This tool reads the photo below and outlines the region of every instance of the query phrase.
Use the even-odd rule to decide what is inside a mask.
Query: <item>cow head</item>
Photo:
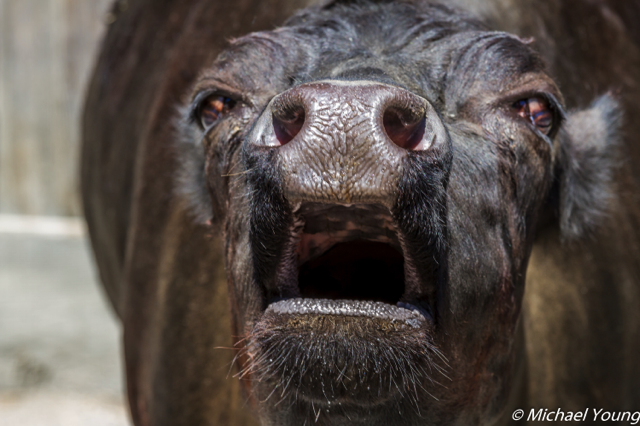
[[[567,239],[587,232],[607,203],[617,106],[608,96],[600,99],[589,110],[565,114],[561,94],[537,53],[525,41],[506,33],[490,31],[481,24],[443,6],[400,4],[331,5],[301,12],[277,30],[252,34],[233,41],[196,83],[181,131],[184,152],[181,190],[190,197],[201,218],[224,230],[227,271],[240,376],[264,425],[341,424],[391,425],[436,424],[485,424],[501,413],[509,394],[515,356],[514,344],[528,258],[540,227],[558,227]]]

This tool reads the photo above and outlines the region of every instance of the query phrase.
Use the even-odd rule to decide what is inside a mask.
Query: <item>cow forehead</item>
[[[489,31],[480,24],[447,8],[434,6],[417,9],[409,5],[387,4],[362,7],[343,7],[338,10],[308,12],[289,21],[286,26],[273,31],[254,33],[236,40],[227,52],[220,56],[211,71],[224,73],[226,78],[235,80],[239,86],[250,90],[253,85],[258,89],[265,87],[265,81],[256,82],[254,78],[247,79],[249,63],[256,74],[272,74],[267,85],[277,91],[288,88],[276,78],[288,80],[289,85],[324,79],[364,79],[402,86],[430,100],[438,100],[447,89],[462,93],[479,80],[491,90],[509,90],[509,85],[519,74],[544,72],[545,66],[536,53],[521,39],[508,33]]]

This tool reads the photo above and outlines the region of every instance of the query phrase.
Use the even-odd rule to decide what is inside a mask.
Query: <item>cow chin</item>
[[[263,317],[256,325],[250,338],[248,353],[251,361],[246,369],[258,383],[259,398],[263,401],[273,397],[275,402],[291,397],[322,407],[345,405],[374,406],[406,398],[417,401],[423,398],[424,382],[437,380],[432,376],[442,368],[438,362],[443,361],[430,336],[431,326],[420,314],[381,303],[341,301],[335,302],[324,299],[295,299],[270,305]],[[325,311],[330,312],[359,310],[358,316],[338,313],[330,314],[304,313]]]

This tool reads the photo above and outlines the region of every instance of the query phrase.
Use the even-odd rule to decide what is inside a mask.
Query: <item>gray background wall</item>
[[[0,213],[47,215],[79,215],[80,207],[78,192],[79,122],[84,92],[100,39],[107,26],[109,5],[113,0],[0,0]]]

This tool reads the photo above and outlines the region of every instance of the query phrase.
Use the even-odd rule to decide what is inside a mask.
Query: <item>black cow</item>
[[[83,191],[88,222],[103,281],[124,326],[129,401],[136,425],[250,424],[249,407],[263,425],[455,425],[511,423],[514,409],[525,409],[524,423],[532,408],[576,413],[595,408],[615,412],[640,410],[640,278],[639,175],[638,121],[640,62],[639,4],[601,1],[438,2],[336,1],[296,12],[280,27],[225,40],[279,21],[300,5],[240,1],[231,6],[195,0],[188,2],[139,2],[121,14],[108,35],[89,93],[84,120]],[[599,423],[594,412],[586,412],[585,421]]]

